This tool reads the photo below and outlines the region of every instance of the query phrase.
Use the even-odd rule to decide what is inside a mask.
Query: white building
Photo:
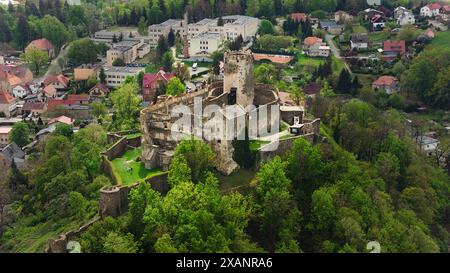
[[[424,6],[422,7],[420,11],[420,15],[423,17],[432,17],[436,16],[440,14],[441,4],[437,3],[431,3]]]
[[[186,19],[182,20],[170,19],[162,23],[149,26],[149,31],[150,45],[156,48],[158,40],[161,35],[167,37],[171,29],[175,33],[179,32],[181,36],[187,35],[188,39],[190,39],[204,33],[214,34],[219,33],[223,39],[233,40],[241,35],[244,41],[248,41],[256,35],[259,25],[259,19],[242,15],[231,15],[222,17],[223,25],[219,25],[219,18],[210,19],[212,18],[206,18],[194,23],[186,24],[187,20]]]
[[[303,49],[304,53],[308,56],[317,57],[328,57],[330,54],[330,47],[326,45],[327,44],[323,42],[323,40],[317,37],[314,37],[310,36],[312,37],[307,37],[303,42]]]
[[[426,136],[423,136],[418,138],[418,142],[420,146],[421,150],[423,150],[428,155],[432,155],[435,150],[437,149],[439,142],[437,139]]]
[[[368,47],[368,38],[367,34],[354,34],[353,36],[352,34],[350,41],[351,47],[352,49],[356,48],[357,49],[367,49]]]
[[[116,87],[120,85],[125,81],[128,76],[133,77],[134,77],[140,72],[145,70],[145,68],[139,67],[113,67],[107,66],[103,68],[106,76],[106,85],[109,87]]]
[[[381,4],[381,0],[366,0],[367,4],[367,5],[372,6],[380,6]]]
[[[187,31],[187,20],[175,19],[169,19],[164,22],[157,24],[150,25],[148,29],[149,43],[152,48],[156,48],[160,36],[168,37],[167,36],[172,29],[175,35],[178,31],[182,37],[183,36],[186,35]]]
[[[214,52],[220,49],[223,43],[223,36],[218,33],[202,33],[189,39],[189,54],[192,56],[205,55],[209,55]]]
[[[397,24],[401,26],[408,25],[416,24],[415,23],[415,16],[410,12],[408,12],[406,11],[397,18]]]

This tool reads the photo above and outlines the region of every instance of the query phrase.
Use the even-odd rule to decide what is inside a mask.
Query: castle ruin
[[[173,133],[175,129],[187,137],[193,135],[205,139],[211,146],[216,155],[215,168],[227,176],[239,168],[237,164],[233,159],[233,151],[232,140],[214,139],[206,140],[202,134],[201,128],[180,128],[175,125],[180,116],[172,114],[180,104],[189,107],[183,114],[195,124],[196,120],[205,124],[209,119],[202,113],[195,113],[195,105],[200,103],[204,110],[209,106],[218,105],[222,111],[223,116],[214,118],[223,119],[227,125],[231,124],[234,128],[238,127],[236,119],[238,115],[246,115],[246,127],[249,121],[249,107],[253,105],[257,110],[266,107],[279,104],[278,92],[271,85],[254,84],[253,69],[253,58],[250,50],[226,51],[224,55],[224,81],[217,81],[210,84],[205,88],[192,93],[187,93],[178,97],[170,97],[160,96],[157,103],[142,110],[140,119],[142,135],[142,153],[141,160],[145,167],[149,169],[158,167],[166,171],[169,167],[175,149],[181,138],[174,138]],[[280,118],[289,124],[293,126],[295,116],[296,126],[303,121],[304,110],[301,106],[279,107],[279,117],[272,119],[269,111],[266,122],[268,128],[279,123]],[[228,106],[235,106],[236,109],[240,109],[240,113],[227,113],[224,109]],[[244,128],[237,128],[238,132]]]

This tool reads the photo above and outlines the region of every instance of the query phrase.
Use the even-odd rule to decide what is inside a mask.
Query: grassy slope
[[[434,45],[442,46],[447,47],[450,45],[450,31],[445,31],[447,32],[437,32],[437,34],[435,38],[433,39],[431,44]]]
[[[115,159],[111,161],[112,165],[115,169],[117,174],[121,177],[122,182],[124,185],[128,185],[150,177],[158,175],[163,173],[163,171],[159,169],[146,170],[139,160],[139,162],[134,161],[141,155],[141,148],[137,148],[133,150],[129,150],[121,157]]]

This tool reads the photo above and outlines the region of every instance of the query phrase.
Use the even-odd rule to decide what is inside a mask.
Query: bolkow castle
[[[251,51],[240,51],[227,51],[224,55],[224,80],[211,83],[205,88],[197,92],[185,94],[179,97],[172,97],[160,96],[157,103],[142,110],[140,119],[142,135],[142,153],[141,160],[145,167],[149,169],[158,167],[164,170],[168,170],[175,149],[180,138],[174,136],[174,130],[178,134],[186,137],[190,135],[201,137],[210,144],[216,155],[215,167],[223,174],[228,175],[239,168],[237,164],[233,159],[233,153],[232,138],[210,139],[205,138],[201,127],[180,128],[177,122],[181,116],[195,124],[196,121],[203,124],[225,124],[225,128],[233,128],[234,132],[242,133],[247,127],[249,135],[260,136],[260,130],[269,134],[275,127],[278,133],[280,119],[290,125],[289,131],[297,135],[318,134],[320,120],[315,120],[313,124],[303,124],[304,108],[300,106],[284,106],[276,107],[276,112],[270,110],[272,106],[279,106],[280,100],[277,91],[271,85],[254,84],[253,71],[253,61]],[[212,120],[201,113],[195,113],[195,104],[201,104],[202,109],[215,105],[219,107],[220,115],[216,114]],[[257,128],[249,128],[253,113],[263,108],[267,108],[267,115],[259,116]],[[212,125],[211,131],[226,134],[222,128],[217,128]],[[181,104],[185,110],[179,115],[174,113]],[[244,125],[237,121],[238,117],[245,121]],[[277,154],[277,146],[273,154]],[[253,110],[247,110],[253,105]],[[234,109],[231,113],[228,108]]]

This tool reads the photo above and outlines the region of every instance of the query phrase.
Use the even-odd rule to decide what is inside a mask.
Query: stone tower
[[[253,104],[254,98],[254,90],[253,67],[253,58],[250,50],[231,51],[229,50],[224,53],[224,88],[223,92],[229,94],[228,104],[238,104],[245,108],[247,106]]]

